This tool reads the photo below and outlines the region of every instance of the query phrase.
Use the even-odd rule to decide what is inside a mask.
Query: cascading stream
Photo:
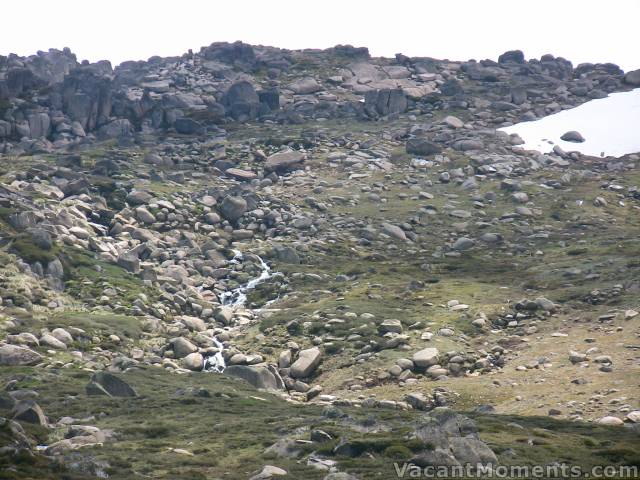
[[[222,305],[231,306],[242,306],[246,303],[247,297],[247,292],[253,289],[259,284],[272,277],[272,274],[270,268],[261,257],[255,255],[259,262],[261,272],[259,276],[252,279],[244,285],[224,293],[220,295],[220,300]],[[242,261],[244,257],[241,251],[234,250],[234,256],[230,263],[236,264]]]
[[[260,275],[252,279],[245,284],[224,293],[220,295],[220,303],[225,306],[238,307],[244,306],[247,300],[247,293],[261,283],[269,279],[274,275],[270,268],[262,258],[255,254],[261,270]],[[215,354],[205,358],[203,370],[221,373],[227,367],[223,355],[224,345],[214,336],[213,341],[218,350]],[[230,263],[235,265],[241,262],[244,258],[243,252],[237,250],[233,250],[234,256]]]

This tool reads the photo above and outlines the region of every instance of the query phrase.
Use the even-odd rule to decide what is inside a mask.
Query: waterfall
[[[218,347],[218,351],[213,355],[206,357],[204,360],[203,370],[212,371],[218,373],[222,373],[226,367],[226,363],[222,354],[224,347],[223,345],[217,338],[213,337],[214,344]]]
[[[223,293],[219,297],[220,301],[222,305],[234,307],[241,307],[246,303],[247,297],[247,292],[266,280],[272,277],[271,269],[261,257],[255,255],[258,260],[261,271],[259,276],[252,279],[245,284],[234,289]],[[223,355],[224,345],[214,336],[213,341],[218,350],[215,354],[209,356],[204,359],[204,363],[203,370],[211,371],[219,373],[223,372],[226,367],[226,364]],[[244,258],[243,253],[238,250],[233,250],[234,256],[229,264],[239,264]]]
[[[225,292],[219,296],[222,305],[235,306],[243,306],[247,299],[247,292],[266,280],[272,277],[270,267],[266,264],[262,258],[256,255],[261,269],[261,272],[259,276],[252,279],[245,284],[230,291]],[[234,256],[230,263],[235,264],[240,262],[244,259],[242,252],[234,249]]]

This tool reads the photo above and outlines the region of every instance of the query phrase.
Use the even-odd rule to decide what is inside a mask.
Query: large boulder
[[[204,366],[204,359],[202,355],[198,352],[193,352],[183,358],[183,365],[188,369],[194,371],[201,371]]]
[[[173,160],[169,157],[163,157],[156,153],[150,152],[145,156],[144,161],[145,163],[161,167],[169,167],[173,165]]]
[[[425,138],[418,137],[407,140],[406,145],[406,152],[409,154],[421,156],[426,156],[436,154],[441,152],[441,148],[436,144],[432,142]]]
[[[269,480],[279,476],[283,476],[287,475],[287,471],[281,468],[275,466],[267,465],[266,464],[260,472],[253,476],[248,479],[251,480]]]
[[[278,110],[280,107],[280,97],[278,89],[267,89],[267,90],[258,91],[258,95],[260,103],[270,110]]]
[[[220,214],[226,219],[233,222],[239,219],[247,210],[248,206],[246,200],[241,197],[235,196],[226,196],[222,201],[219,208]]]
[[[204,133],[206,129],[197,121],[187,117],[181,117],[176,119],[173,125],[177,133],[188,135],[196,134],[200,134]]]
[[[226,375],[242,379],[246,381],[256,388],[271,390],[281,390],[283,387],[281,381],[267,367],[261,366],[231,365],[225,369],[223,373]]]
[[[42,228],[34,228],[29,231],[31,238],[36,245],[40,248],[44,250],[51,250],[53,246],[53,240],[51,234],[46,230]]]
[[[576,143],[581,143],[585,141],[584,137],[578,132],[576,131],[569,131],[565,133],[560,137],[560,139],[566,141]]]
[[[54,328],[50,335],[52,335],[63,343],[68,346],[72,344],[73,342],[73,338],[70,333],[63,328]]]
[[[617,417],[613,416],[606,416],[601,418],[596,422],[601,425],[612,426],[619,426],[624,424],[623,420]]]
[[[459,251],[463,251],[467,250],[471,248],[475,245],[475,241],[474,240],[467,237],[460,237],[453,243],[452,248],[455,250]]]
[[[292,91],[296,94],[311,94],[322,90],[322,86],[314,79],[309,77],[305,77],[298,80],[288,85],[287,88]]]
[[[475,465],[479,464],[486,465],[498,465],[498,460],[495,454],[488,445],[478,438],[468,437],[454,437],[450,439],[450,445],[451,451],[455,458],[462,464],[468,464]]]
[[[293,378],[306,378],[312,375],[320,363],[322,357],[322,353],[319,348],[315,347],[300,351],[297,360],[291,365],[290,374]]]
[[[372,90],[365,93],[365,111],[372,116],[380,115],[385,116],[391,114],[406,112],[408,106],[407,97],[402,89],[379,89],[377,90]]]
[[[40,138],[48,136],[50,132],[51,121],[49,115],[43,112],[41,113],[36,113],[28,116],[28,120],[30,131],[31,138]]]
[[[222,98],[222,102],[230,116],[239,121],[244,121],[256,118],[259,112],[260,100],[253,86],[250,82],[243,80],[232,84]]]
[[[305,157],[303,153],[291,150],[292,151],[278,152],[268,157],[265,164],[265,170],[269,172],[275,171],[280,173],[295,169],[300,167],[304,161]]]
[[[629,72],[628,71],[624,77],[624,82],[630,85],[635,86],[640,86],[640,69],[632,71]]]
[[[439,352],[437,348],[426,348],[417,352],[413,356],[413,361],[416,366],[422,368],[427,368],[438,363]]]
[[[415,409],[418,410],[427,411],[433,409],[435,406],[434,400],[430,397],[425,396],[422,392],[413,392],[405,395],[404,400],[406,402]]]
[[[23,346],[4,344],[0,344],[0,366],[21,366],[34,365],[40,363],[42,360],[42,356],[38,353],[28,348]]]
[[[229,168],[225,170],[225,174],[238,180],[243,181],[249,181],[253,180],[257,178],[257,174],[253,172],[248,170],[244,170],[236,168]]]
[[[43,82],[28,68],[13,68],[8,71],[6,75],[6,85],[9,95],[14,97],[19,95],[25,91],[36,87],[43,86]]]
[[[67,345],[49,333],[44,333],[39,340],[41,346],[47,347],[58,350],[67,350]]]
[[[12,412],[14,420],[46,426],[48,422],[40,406],[32,400],[22,400],[15,405]]]
[[[508,51],[499,56],[498,63],[502,64],[509,63],[524,64],[525,60],[524,53],[520,50],[511,50],[513,51]]]
[[[137,395],[134,389],[128,384],[117,376],[107,372],[97,372],[92,375],[91,380],[86,387],[86,391],[88,395],[103,395],[113,397],[136,397]]]
[[[385,222],[382,225],[383,232],[393,238],[400,240],[406,241],[407,239],[406,235],[403,229],[395,225],[390,224]]]
[[[461,151],[478,150],[483,148],[483,144],[481,140],[477,139],[463,139],[455,141],[452,145],[452,148],[456,150]]]
[[[235,43],[220,42],[216,42],[202,49],[202,53],[205,59],[210,60],[215,60],[230,64],[240,63],[241,64],[250,65],[254,63],[256,56],[253,47],[240,41],[233,42]]]
[[[448,465],[469,464],[474,466],[478,464],[496,466],[499,460],[489,446],[480,439],[477,427],[472,419],[456,413],[450,409],[442,407],[438,407],[421,417],[414,433],[417,438],[430,444],[430,448],[418,453],[411,461],[420,467]]]
[[[433,467],[456,466],[460,464],[449,450],[440,448],[436,448],[432,450],[426,450],[418,454],[411,459],[411,463],[423,468],[433,466]]]
[[[198,349],[195,345],[185,338],[183,337],[178,337],[171,340],[171,344],[175,358],[183,358],[192,353],[197,351]]]
[[[140,262],[138,256],[130,252],[123,252],[117,259],[117,264],[129,272],[136,274],[140,272]]]
[[[77,121],[85,132],[89,132],[106,123],[111,116],[112,102],[112,79],[101,65],[95,64],[75,68],[66,75],[61,86],[61,93],[63,110],[73,121]]]
[[[98,129],[97,134],[100,139],[113,139],[131,136],[133,132],[133,127],[128,119],[116,119],[102,126]]]
[[[289,264],[300,264],[301,261],[300,256],[294,248],[290,246],[278,245],[273,245],[273,254],[276,259],[281,262]]]
[[[2,120],[0,120],[0,139],[9,137],[11,135],[12,131],[12,124],[6,121]]]
[[[323,480],[358,480],[358,477],[356,477],[350,474],[343,472],[333,472],[335,473],[330,473],[324,477],[323,476]]]

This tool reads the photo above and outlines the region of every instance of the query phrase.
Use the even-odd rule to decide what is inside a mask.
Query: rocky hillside
[[[623,73],[615,64],[578,64],[549,55],[526,61],[522,52],[509,50],[496,61],[453,61],[428,58],[371,58],[365,47],[293,51],[239,43],[213,43],[196,53],[139,62],[80,64],[68,49],[0,59],[0,478],[327,479],[397,478],[394,463],[421,466],[472,465],[640,465],[640,313],[640,154],[598,159],[556,148],[549,155],[521,149],[522,139],[495,129],[537,118],[640,85],[640,71]]]

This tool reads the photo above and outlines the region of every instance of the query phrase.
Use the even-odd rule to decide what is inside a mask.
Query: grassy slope
[[[169,479],[180,478],[221,478],[244,479],[267,463],[287,469],[293,478],[321,478],[323,474],[294,459],[274,458],[264,454],[265,448],[280,438],[288,437],[308,439],[309,428],[321,428],[339,437],[362,441],[364,450],[373,454],[356,459],[338,458],[342,468],[368,479],[381,472],[384,478],[391,478],[394,456],[388,446],[413,445],[403,437],[420,413],[343,408],[355,425],[367,418],[373,418],[388,430],[364,435],[352,430],[348,424],[322,416],[321,407],[293,405],[267,393],[255,391],[241,382],[213,374],[172,375],[156,367],[127,373],[122,376],[137,390],[139,397],[134,399],[111,399],[85,396],[84,389],[90,374],[76,369],[44,370],[36,368],[4,369],[0,369],[0,382],[18,378],[18,387],[38,389],[39,403],[52,422],[65,415],[87,420],[79,422],[115,430],[117,440],[100,447],[86,448],[83,453],[98,461],[105,460],[111,465],[107,470],[112,479],[147,478]],[[510,464],[569,461],[586,466],[602,463],[638,464],[638,437],[620,428],[600,427],[539,417],[504,416],[500,415],[480,416],[471,414],[476,417],[483,438],[495,449],[503,463]],[[59,473],[45,473],[32,465],[18,464],[20,473],[2,478],[27,478],[34,469],[45,478],[58,478]],[[205,389],[209,396],[178,395],[179,389]],[[42,442],[51,441],[44,429],[31,427],[30,431]],[[170,449],[185,449],[194,456],[177,453]],[[303,446],[303,456],[313,448]],[[313,449],[328,450],[317,445]]]

